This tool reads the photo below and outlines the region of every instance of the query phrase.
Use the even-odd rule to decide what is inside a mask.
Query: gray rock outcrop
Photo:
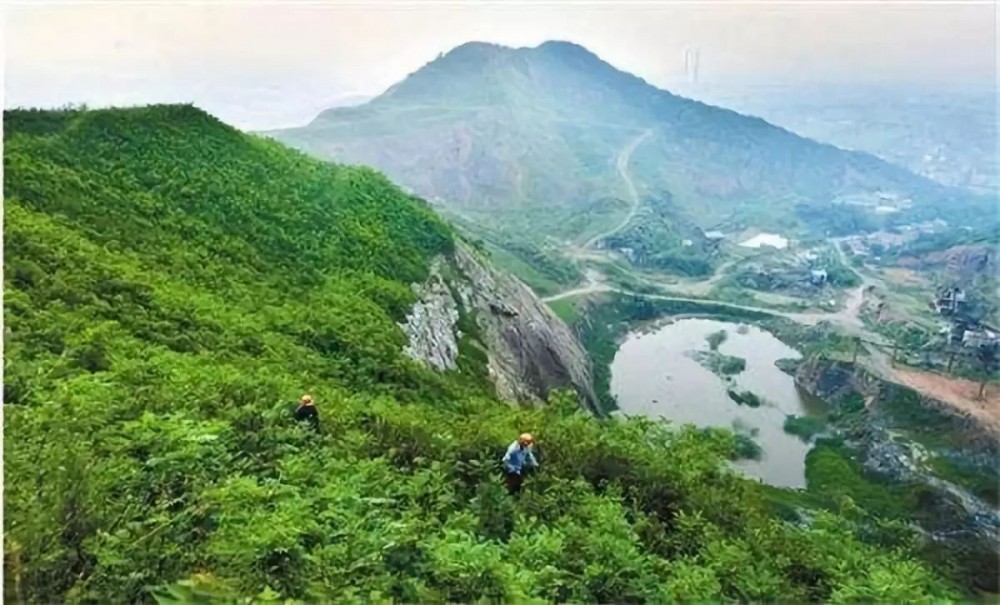
[[[452,370],[457,368],[458,339],[462,336],[456,326],[459,319],[457,304],[440,274],[441,259],[437,259],[432,267],[431,279],[422,284],[415,284],[413,288],[418,300],[412,308],[405,323],[400,324],[408,338],[408,344],[403,351],[412,358],[426,362],[437,370]]]
[[[593,409],[596,403],[589,358],[570,328],[541,301],[530,288],[512,276],[496,271],[469,246],[459,241],[452,257],[435,259],[428,282],[414,286],[418,299],[402,327],[408,338],[407,354],[439,370],[451,370],[457,368],[460,310],[475,317],[479,341],[487,356],[487,367],[498,396],[508,401],[539,402],[555,388],[574,388],[587,408]],[[455,270],[446,279],[444,268],[450,264]]]

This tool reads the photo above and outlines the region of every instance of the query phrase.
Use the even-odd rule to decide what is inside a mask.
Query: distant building
[[[826,270],[821,269],[817,270],[810,270],[810,282],[814,285],[822,285],[826,283],[828,276]]]
[[[953,315],[964,310],[966,303],[966,294],[960,287],[949,287],[943,289],[938,292],[934,305],[937,313],[945,315]]]
[[[705,237],[710,240],[719,240],[725,238],[725,234],[720,231],[714,230],[712,231],[708,231],[704,233]]]
[[[950,326],[949,339],[949,343],[957,345],[962,343],[964,338],[965,332],[970,330],[975,331],[975,325],[966,318],[962,317],[952,317]]]
[[[984,327],[970,330],[965,330],[962,336],[962,345],[968,347],[975,347],[992,346],[1000,341],[1000,333]]]

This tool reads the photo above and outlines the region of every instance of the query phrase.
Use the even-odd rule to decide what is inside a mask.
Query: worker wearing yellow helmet
[[[522,433],[507,449],[502,459],[503,470],[508,491],[513,495],[520,492],[526,471],[537,469],[539,465],[533,453],[534,438],[529,433]]]
[[[319,432],[319,415],[311,395],[305,394],[300,398],[300,403],[295,412],[294,416],[297,421],[304,421],[308,422],[313,431]]]

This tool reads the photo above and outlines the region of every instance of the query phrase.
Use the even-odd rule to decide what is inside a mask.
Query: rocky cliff
[[[531,289],[514,277],[492,269],[479,253],[466,244],[459,242],[453,255],[435,259],[429,280],[412,286],[418,298],[402,326],[408,338],[407,354],[441,371],[456,369],[462,337],[461,317],[472,318],[477,343],[486,354],[488,372],[499,396],[509,401],[534,402],[544,399],[552,389],[566,387],[575,389],[587,409],[595,409],[595,402],[589,357],[567,325],[550,311]]]

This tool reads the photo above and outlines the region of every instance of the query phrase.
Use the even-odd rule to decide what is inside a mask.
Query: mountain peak
[[[578,43],[562,40],[549,40],[532,47],[514,47],[483,41],[468,41],[441,54],[386,91],[374,104],[414,101],[454,104],[455,99],[462,99],[466,105],[496,105],[509,103],[512,95],[520,95],[527,91],[548,88],[551,94],[559,86],[565,93],[566,87],[578,90],[582,96],[592,95],[595,88],[635,92],[635,77],[618,70]]]
[[[470,40],[455,47],[446,54],[462,52],[471,52],[504,49],[508,49],[509,47],[500,44],[478,40]]]
[[[436,61],[461,59],[466,60],[482,59],[502,55],[536,55],[542,53],[552,56],[570,59],[601,60],[595,54],[585,47],[574,42],[562,40],[548,40],[534,47],[515,47],[484,41],[471,41],[463,43],[440,55]]]
[[[508,47],[493,43],[481,41],[469,41],[455,47],[448,51],[439,55],[438,60],[453,58],[463,58],[484,57],[511,49]]]
[[[582,57],[596,59],[600,59],[592,51],[581,45],[570,41],[558,40],[549,40],[537,46],[534,50],[549,52],[569,57]]]

